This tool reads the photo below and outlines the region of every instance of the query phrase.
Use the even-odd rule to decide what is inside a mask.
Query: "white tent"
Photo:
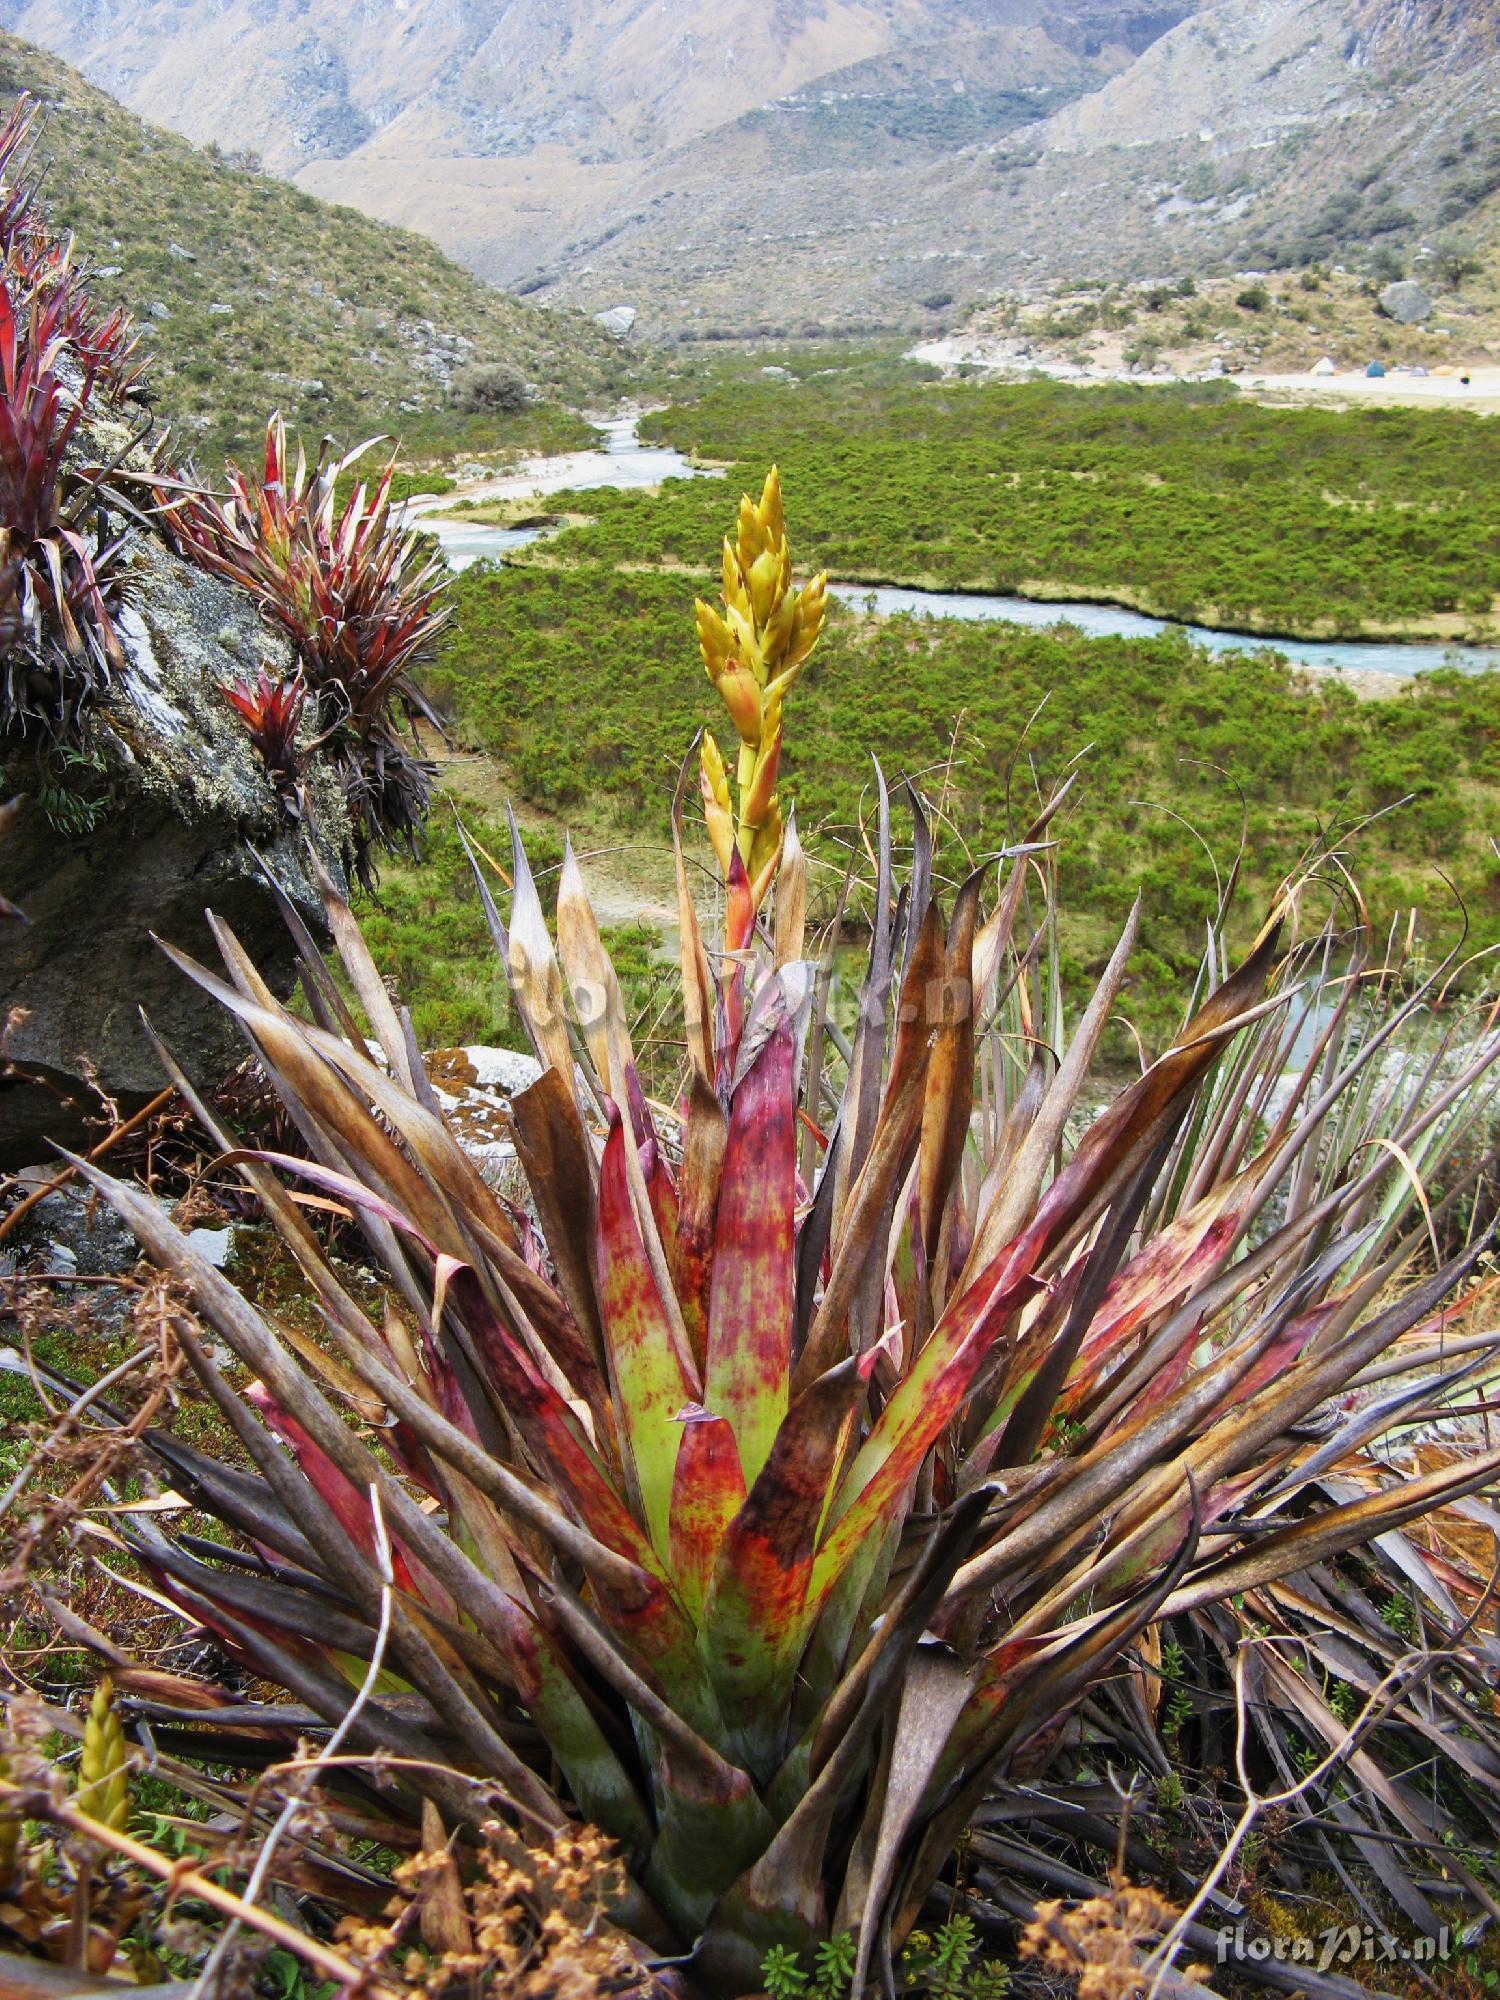
[[[1314,365],[1311,371],[1312,375],[1324,378],[1334,376],[1337,372],[1336,366],[1331,357],[1325,356]]]

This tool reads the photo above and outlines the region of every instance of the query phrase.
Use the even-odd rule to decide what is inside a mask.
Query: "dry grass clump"
[[[1179,1913],[1155,1888],[1133,1882],[1120,1870],[1111,1871],[1108,1891],[1070,1906],[1060,1901],[1043,1901],[1021,1935],[1020,1952],[1072,1981],[1078,2000],[1142,2000],[1157,1972],[1143,1963],[1146,1950],[1170,1929]],[[1207,1977],[1206,1966],[1181,1967],[1178,1980],[1191,1981]]]
[[[607,1912],[624,1888],[624,1875],[614,1847],[593,1828],[570,1829],[525,1846],[505,1823],[492,1819],[479,1829],[477,1855],[464,1867],[443,1837],[442,1821],[430,1805],[424,1818],[424,1847],[394,1870],[395,1894],[381,1922],[347,1921],[339,1927],[339,1940],[368,1975],[395,1979],[412,2000],[458,2000],[461,1995],[499,1990],[517,2000],[593,2000],[637,1990],[650,1982],[637,1948],[616,1929]]]

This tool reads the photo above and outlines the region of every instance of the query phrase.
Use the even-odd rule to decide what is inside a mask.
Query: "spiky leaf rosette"
[[[391,502],[394,454],[372,487],[360,482],[339,509],[335,482],[378,441],[371,440],[335,460],[328,439],[311,469],[299,444],[295,461],[289,460],[285,427],[278,413],[268,422],[263,476],[258,479],[233,465],[226,468],[228,493],[220,498],[190,478],[164,481],[157,487],[161,515],[183,554],[252,595],[266,620],[286,633],[297,651],[314,710],[319,741],[341,778],[356,834],[356,862],[365,877],[374,844],[410,843],[426,815],[431,766],[401,740],[395,720],[438,722],[414,678],[451,614],[445,599],[449,578],[440,557],[426,553]]]
[[[108,536],[110,509],[130,510],[108,483],[112,469],[84,464],[83,449],[89,417],[141,389],[146,368],[128,314],[102,309],[75,263],[72,242],[52,235],[40,210],[29,158],[38,119],[35,105],[23,95],[0,124],[0,733],[39,735],[56,741],[77,735],[84,710],[107,683],[121,656],[110,611],[118,600],[120,540]]]
[[[85,516],[98,497],[98,481],[72,469],[69,452],[89,406],[96,362],[76,346],[76,281],[67,276],[49,287],[28,286],[13,257],[0,275],[0,677],[0,727],[15,730],[34,723],[59,736],[73,730],[87,701],[105,685],[120,654],[109,607],[120,544],[84,533]]]
[[[1155,1620],[1225,1604],[1481,1486],[1500,1471],[1493,1449],[1405,1480],[1373,1474],[1354,1497],[1330,1473],[1318,1427],[1410,1331],[1428,1329],[1483,1253],[1483,1229],[1431,1264],[1426,1247],[1469,1198],[1460,1174],[1438,1190],[1481,1109],[1497,1038],[1459,1008],[1410,1066],[1438,989],[1364,999],[1365,960],[1337,967],[1331,937],[1289,946],[1290,893],[1232,971],[1214,937],[1195,1004],[1175,1043],[1099,1112],[1087,1113],[1091,1072],[1134,945],[1134,916],[1069,1035],[1054,959],[1055,797],[999,870],[971,875],[940,913],[919,812],[911,880],[897,887],[882,783],[869,963],[847,1064],[811,1014],[796,857],[767,892],[776,944],[710,953],[679,870],[687,1071],[675,1105],[645,1098],[611,961],[570,853],[550,935],[519,835],[508,921],[480,894],[543,1076],[513,1103],[524,1203],[496,1195],[448,1127],[347,908],[327,889],[331,929],[381,1055],[376,1061],[329,975],[308,956],[309,1022],[279,1007],[228,930],[215,927],[227,977],[179,962],[234,1015],[304,1140],[308,1157],[236,1156],[322,1305],[327,1347],[256,1311],[138,1191],[83,1166],[253,1379],[243,1391],[184,1322],[186,1350],[251,1465],[234,1471],[158,1434],[172,1481],[259,1552],[241,1561],[134,1514],[120,1528],[177,1600],[249,1666],[331,1721],[343,1715],[382,1616],[371,1487],[394,1547],[387,1678],[359,1716],[360,1742],[397,1753],[388,1778],[420,1810],[403,1758],[446,1816],[476,1817],[461,1769],[484,1776],[529,1827],[585,1817],[619,1842],[632,1885],[623,1918],[690,1963],[704,1993],[756,1990],[766,1951],[856,1933],[856,1979],[908,1929],[986,1786],[1041,1774],[1081,1702],[1099,1729],[1134,1648]],[[390,1283],[390,1310],[372,1318],[328,1260],[285,1178],[349,1207]],[[234,1141],[172,1067],[215,1144]],[[1414,1406],[1362,1428],[1361,1448]]]
[[[269,775],[285,797],[294,796],[300,761],[296,738],[306,699],[306,688],[300,678],[276,682],[263,667],[258,669],[255,683],[220,688],[221,696],[241,718]]]

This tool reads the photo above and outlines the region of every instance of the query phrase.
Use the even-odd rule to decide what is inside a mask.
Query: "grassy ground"
[[[49,107],[38,158],[49,162],[45,199],[56,226],[73,231],[83,258],[113,274],[100,280],[101,295],[124,303],[150,331],[157,395],[178,439],[211,468],[225,452],[254,450],[269,412],[278,407],[314,441],[325,430],[349,439],[399,427],[415,456],[553,446],[558,420],[544,413],[454,422],[447,410],[447,381],[456,367],[502,359],[519,368],[546,401],[613,400],[628,378],[620,349],[583,314],[531,308],[482,283],[446,258],[426,239],[330,204],[139,120],[54,58],[0,34],[0,99],[28,89]]]

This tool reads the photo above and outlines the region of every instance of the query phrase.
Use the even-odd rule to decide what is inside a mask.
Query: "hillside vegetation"
[[[400,426],[414,450],[439,439],[446,450],[530,442],[538,418],[481,419],[470,429],[447,415],[450,381],[464,367],[502,359],[518,367],[543,397],[575,402],[615,394],[626,372],[618,349],[585,315],[528,307],[476,280],[421,237],[324,202],[138,119],[56,59],[8,35],[0,35],[0,100],[28,90],[48,108],[39,156],[49,162],[45,196],[54,225],[74,233],[81,255],[100,271],[99,294],[125,303],[149,333],[156,398],[180,438],[211,466],[224,451],[253,451],[272,407],[314,440],[325,430],[349,437]]]
[[[1440,239],[1426,256],[1382,258],[1378,276],[1324,263],[1283,271],[1151,284],[1060,287],[1043,297],[1009,293],[975,313],[962,332],[982,344],[971,351],[988,366],[1000,365],[1017,374],[1060,363],[1098,372],[1162,368],[1187,376],[1219,368],[1228,373],[1275,374],[1307,371],[1326,355],[1341,369],[1362,369],[1373,359],[1390,366],[1465,373],[1474,366],[1493,367],[1500,354],[1500,267],[1494,213],[1486,211],[1471,230]],[[1380,294],[1389,282],[1410,276],[1427,290],[1433,309],[1425,321],[1402,325],[1380,309]],[[961,358],[971,352],[967,344],[953,351]]]

